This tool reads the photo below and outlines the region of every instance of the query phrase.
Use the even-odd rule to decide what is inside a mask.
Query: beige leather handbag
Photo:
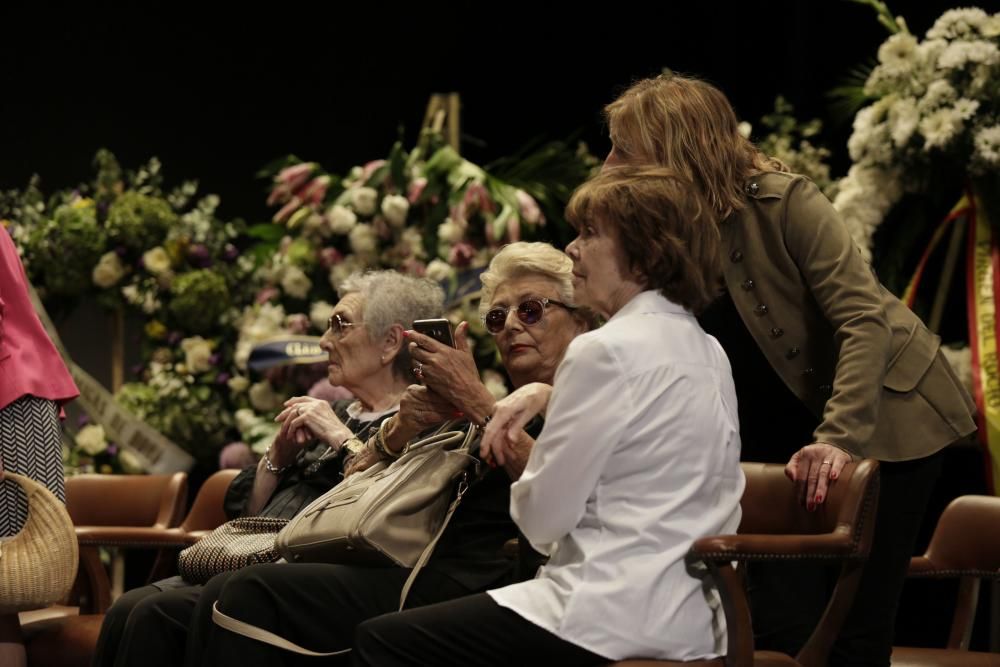
[[[0,540],[0,613],[4,614],[47,607],[67,598],[76,576],[79,558],[78,543],[73,524],[64,504],[43,485],[23,475],[5,472],[6,483],[17,483],[26,493],[28,504],[28,516],[23,528],[14,536]]]
[[[477,429],[471,425],[466,431],[449,431],[436,434],[410,445],[401,458],[387,464],[381,463],[349,477],[306,507],[278,534],[277,549],[288,562],[321,562],[351,564],[393,565],[410,568],[415,567],[446,525],[466,488],[469,467],[478,465],[478,459],[468,453]]]
[[[399,610],[403,608],[408,593],[419,571],[428,560],[468,487],[478,473],[479,460],[468,452],[478,429],[470,424],[466,432],[450,431],[437,434],[411,444],[400,458],[388,464],[381,463],[349,477],[305,508],[278,533],[277,550],[290,562],[316,562],[394,565],[413,568],[401,591]],[[227,615],[213,605],[213,622],[230,631],[298,654],[322,657],[344,654],[352,649],[327,652],[315,652],[268,631]]]

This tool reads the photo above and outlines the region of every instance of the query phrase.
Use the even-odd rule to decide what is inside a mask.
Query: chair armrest
[[[850,534],[846,531],[815,535],[777,535],[755,534],[727,535],[706,537],[695,541],[690,551],[705,560],[722,561],[746,561],[780,559],[819,560],[826,559],[863,558],[863,555],[857,553],[857,545]]]
[[[108,546],[132,548],[182,548],[188,546],[191,542],[186,532],[177,528],[170,529],[147,527],[102,526],[77,526],[75,530],[80,546]]]

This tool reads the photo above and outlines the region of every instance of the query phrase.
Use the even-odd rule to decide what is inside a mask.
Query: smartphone
[[[450,323],[447,319],[441,318],[425,319],[413,321],[412,326],[413,330],[430,337],[441,343],[451,347],[455,347],[454,340]]]

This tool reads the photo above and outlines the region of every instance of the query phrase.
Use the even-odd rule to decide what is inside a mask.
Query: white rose
[[[377,248],[377,236],[372,226],[368,224],[358,224],[350,231],[349,238],[350,244],[353,252],[362,255],[370,255],[374,254]]]
[[[120,260],[116,252],[112,251],[102,256],[92,272],[92,279],[95,284],[102,288],[108,288],[116,284],[125,275],[125,269]]]
[[[381,210],[385,218],[391,226],[399,228],[405,225],[407,215],[409,208],[409,202],[405,197],[398,195],[388,195],[383,200],[381,206]]]
[[[252,385],[249,389],[249,399],[252,406],[257,410],[261,412],[268,412],[277,409],[282,403],[282,396],[274,392],[270,384],[267,380],[263,380]]]
[[[140,460],[134,453],[126,449],[120,449],[118,455],[118,460],[123,470],[127,474],[139,474],[146,471]]]
[[[212,368],[210,360],[212,353],[212,344],[200,336],[184,338],[181,342],[181,347],[185,355],[185,364],[189,372],[194,374],[206,372]]]
[[[227,383],[228,388],[234,393],[239,394],[244,392],[248,389],[250,385],[249,381],[245,376],[235,375],[228,380]]]
[[[250,355],[254,346],[253,341],[242,337],[237,343],[234,353],[234,363],[239,369],[246,370],[249,358]]]
[[[313,213],[308,216],[303,224],[304,231],[310,233],[317,234],[323,237],[326,237],[330,235],[331,231],[327,223],[327,218],[317,213]]]
[[[425,276],[426,277],[437,282],[442,282],[450,277],[453,272],[451,265],[444,261],[439,259],[433,259],[427,266]]]
[[[738,132],[743,138],[749,139],[752,133],[752,126],[749,122],[743,121],[738,124]]]
[[[320,300],[313,303],[310,309],[309,319],[314,327],[319,330],[325,331],[328,321],[334,310],[334,306],[323,300]]]
[[[331,268],[329,276],[329,281],[334,290],[339,290],[341,283],[352,274],[360,270],[362,266],[355,257],[351,256],[346,258],[342,261]]]
[[[330,229],[334,234],[345,235],[349,233],[357,223],[357,217],[354,212],[342,205],[336,204],[329,208],[326,215],[329,222]]]
[[[146,269],[151,273],[155,275],[159,275],[170,271],[171,265],[169,256],[163,247],[157,246],[143,253],[143,263]]]
[[[404,230],[401,235],[401,244],[407,249],[407,253],[417,259],[424,258],[426,254],[423,244],[423,239],[422,235],[418,229],[414,227],[409,227]]]
[[[462,240],[465,232],[465,226],[449,217],[438,227],[438,238],[441,243],[454,244]]]
[[[78,447],[87,454],[91,456],[96,456],[107,449],[108,444],[103,426],[91,424],[87,425],[80,429],[76,436],[76,442]]]
[[[311,280],[300,268],[290,265],[285,270],[281,280],[282,289],[293,298],[302,299],[306,298],[312,286]]]
[[[242,433],[250,430],[259,420],[256,414],[252,410],[245,408],[236,411],[234,417],[237,429]]]
[[[351,205],[356,213],[363,216],[371,216],[376,211],[377,193],[375,189],[368,187],[360,187],[351,190]]]

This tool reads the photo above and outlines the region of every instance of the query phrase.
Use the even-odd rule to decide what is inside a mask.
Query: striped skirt
[[[65,501],[64,469],[62,459],[61,428],[58,405],[53,401],[28,395],[21,398],[0,410],[0,453],[4,470],[24,475],[45,485],[61,500]],[[19,485],[9,481],[0,482],[0,538],[18,533],[27,519],[27,498]]]

